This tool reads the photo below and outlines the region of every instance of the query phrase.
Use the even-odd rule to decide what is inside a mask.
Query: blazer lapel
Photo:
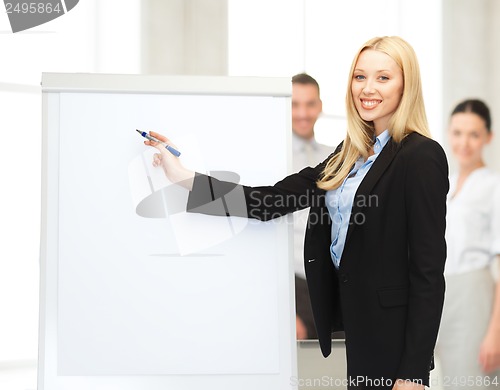
[[[356,220],[357,215],[362,212],[363,207],[368,203],[370,193],[375,185],[383,174],[394,158],[399,150],[401,143],[397,143],[391,138],[383,149],[362,181],[359,186],[355,196],[351,213],[350,221],[346,238],[345,246],[347,245],[354,229],[357,225]]]

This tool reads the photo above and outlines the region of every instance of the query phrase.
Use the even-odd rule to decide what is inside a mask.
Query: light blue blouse
[[[391,137],[387,129],[382,133],[376,137],[374,147],[374,155],[370,156],[365,162],[362,156],[357,160],[353,168],[340,187],[326,192],[326,203],[332,223],[332,228],[331,233],[332,243],[330,247],[331,256],[335,267],[339,268],[347,234],[351,212],[355,195],[360,184],[368,172],[378,156]]]

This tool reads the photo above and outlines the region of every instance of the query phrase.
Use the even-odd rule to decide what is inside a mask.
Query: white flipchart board
[[[74,74],[46,74],[42,76],[43,100],[43,164],[39,372],[38,390],[54,390],[261,389],[289,389],[296,374],[296,356],[290,224],[287,217],[265,223],[237,217],[216,217],[184,212],[187,191],[170,184],[160,168],[151,165],[154,148],[146,147],[135,129],[159,131],[174,140],[185,165],[199,172],[219,174],[249,185],[272,184],[289,173],[291,80],[280,78],[255,78]],[[164,188],[172,190],[181,201],[172,205]]]

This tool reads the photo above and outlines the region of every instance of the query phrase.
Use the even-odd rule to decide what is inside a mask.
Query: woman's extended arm
[[[292,212],[319,204],[324,201],[324,191],[317,188],[316,183],[322,164],[313,169],[309,167],[287,177],[273,185],[269,186],[250,187],[216,179],[217,178],[196,173],[193,183],[192,190],[189,196],[187,210],[191,212],[197,212],[211,215],[240,216],[266,221],[277,218]]]
[[[188,200],[187,211],[222,216],[239,216],[253,218],[265,221],[276,218],[295,211],[319,204],[323,201],[324,191],[317,189],[316,182],[326,163],[331,156],[314,168],[308,167],[295,174],[289,176],[271,186],[251,187],[241,185],[191,171],[183,166],[177,157],[173,156],[164,146],[159,143],[147,140],[145,144],[157,148],[159,152],[154,155],[153,166],[162,167],[169,180],[182,186],[190,191]],[[169,139],[159,133],[151,132],[152,136],[175,147]],[[338,145],[336,152],[341,149]]]

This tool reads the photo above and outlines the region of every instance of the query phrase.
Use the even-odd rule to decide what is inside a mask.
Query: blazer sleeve
[[[430,371],[433,367],[433,352],[438,332],[444,300],[445,283],[443,274],[446,256],[445,229],[446,219],[446,198],[449,187],[447,159],[441,146],[433,140],[425,139],[407,155],[406,163],[405,194],[408,236],[409,283],[410,283],[405,347],[398,372],[399,379],[421,380],[428,385]]]
[[[299,172],[291,175],[271,186],[250,187],[216,179],[217,178],[196,173],[192,189],[189,194],[187,207],[187,211],[220,216],[238,216],[258,219],[264,221],[276,218],[295,211],[309,207],[317,202],[317,196],[324,196],[324,191],[318,189],[316,183],[328,159],[314,168],[310,167],[305,168]]]

